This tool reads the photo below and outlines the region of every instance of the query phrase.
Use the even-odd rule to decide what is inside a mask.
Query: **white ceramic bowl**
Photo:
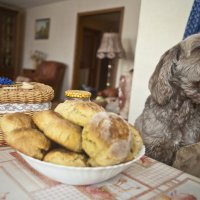
[[[132,164],[143,156],[145,152],[145,147],[143,146],[141,150],[136,157],[136,158],[128,162],[112,166],[100,167],[75,167],[58,165],[38,160],[28,156],[22,153],[18,152],[30,166],[31,166],[36,170],[42,174],[52,179],[62,183],[73,185],[88,185],[98,183],[109,179],[120,173],[125,170],[132,165]]]

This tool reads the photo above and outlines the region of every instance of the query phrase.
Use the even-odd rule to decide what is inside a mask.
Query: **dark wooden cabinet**
[[[0,76],[5,76],[13,79],[19,74],[21,65],[22,48],[22,36],[23,32],[22,19],[23,21],[22,13],[21,11],[0,7]]]

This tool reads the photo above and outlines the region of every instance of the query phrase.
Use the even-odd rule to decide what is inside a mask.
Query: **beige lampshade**
[[[106,58],[112,59],[115,58],[120,58],[124,56],[124,52],[119,35],[118,33],[110,32],[111,33],[108,32],[104,33],[102,38],[100,46],[97,52],[97,57],[101,59]]]

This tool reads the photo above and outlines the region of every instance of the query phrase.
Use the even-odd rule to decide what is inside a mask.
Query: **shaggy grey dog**
[[[155,159],[170,165],[173,163],[176,152],[180,147],[198,142],[200,137],[200,34],[196,34],[189,37],[167,51],[161,58],[156,68],[149,81],[149,87],[151,95],[147,98],[143,112],[136,120],[135,125],[137,129],[141,132],[146,148],[146,154]]]

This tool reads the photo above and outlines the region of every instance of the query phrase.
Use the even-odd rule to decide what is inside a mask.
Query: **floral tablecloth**
[[[0,200],[27,200],[31,199],[40,200],[84,200],[88,199],[97,200],[143,200],[149,199],[156,200],[168,199],[175,200],[193,200],[200,199],[200,179],[173,168],[149,158],[150,157],[143,156],[139,161],[135,163],[127,170],[115,177],[105,182],[99,184],[87,186],[75,186],[65,185],[45,177],[34,170],[17,154],[15,150],[9,147],[0,147]]]

